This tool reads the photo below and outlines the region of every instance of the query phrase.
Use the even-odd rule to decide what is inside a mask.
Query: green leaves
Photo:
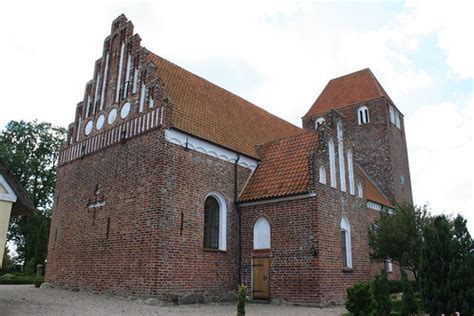
[[[19,121],[10,121],[0,133],[0,159],[6,164],[19,180],[38,210],[37,214],[12,218],[8,235],[8,240],[12,240],[16,246],[19,257],[17,261],[26,263],[31,261],[34,267],[39,263],[43,263],[46,257],[51,211],[56,178],[56,166],[60,148],[65,140],[66,132],[64,128],[56,127],[44,122],[39,123],[35,120],[31,122]]]
[[[397,205],[393,213],[383,212],[377,222],[369,231],[369,243],[372,250],[371,256],[375,259],[383,261],[389,258],[400,263],[400,265],[414,273],[415,278],[417,278],[419,261],[423,240],[422,234],[425,221],[428,213],[425,207],[420,208],[406,203]]]

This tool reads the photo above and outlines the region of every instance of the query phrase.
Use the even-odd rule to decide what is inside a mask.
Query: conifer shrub
[[[372,307],[371,308],[372,298],[372,294],[371,287],[370,283],[360,282],[351,287],[347,288],[347,294],[346,309],[350,312],[355,316],[365,316],[370,314]]]
[[[372,315],[378,315],[385,316],[389,316],[392,308],[390,300],[389,286],[388,285],[387,274],[385,271],[381,271],[375,278],[375,279],[372,283],[372,295],[373,299],[372,306]]]
[[[237,299],[237,316],[244,316],[245,314],[245,307],[246,299],[247,287],[244,285],[240,285],[239,287]]]

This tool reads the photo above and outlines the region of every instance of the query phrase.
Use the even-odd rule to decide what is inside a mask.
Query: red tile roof
[[[208,81],[150,52],[148,59],[157,66],[158,74],[165,83],[164,94],[170,98],[173,105],[172,125],[176,128],[188,133],[257,159],[256,146],[273,140],[301,133],[302,129],[284,120],[277,117],[232,93],[215,85]]]
[[[259,154],[262,160],[243,190],[240,196],[240,202],[293,195],[308,192],[310,183],[309,170],[309,155],[315,150],[318,137],[316,131],[310,131],[294,136],[278,140],[262,145],[259,149]]]
[[[310,109],[305,115],[304,117],[313,117],[319,114],[325,113],[333,109],[338,109],[352,105],[361,103],[381,97],[385,97],[393,103],[370,69],[367,68],[341,77],[330,80]]]
[[[365,179],[365,187],[367,200],[392,208],[394,208],[393,204],[388,200],[382,192],[370,179],[360,167],[357,167],[363,172],[361,172],[363,175]]]

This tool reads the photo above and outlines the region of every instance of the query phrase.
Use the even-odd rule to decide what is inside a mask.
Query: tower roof
[[[150,52],[148,59],[156,65],[158,74],[165,84],[163,93],[170,98],[173,106],[173,113],[171,119],[173,127],[198,137],[212,142],[252,157],[257,157],[256,146],[277,139],[301,133],[302,129],[270,113],[242,98]]]
[[[313,117],[319,114],[325,113],[331,110],[343,108],[352,105],[361,103],[381,97],[384,97],[393,103],[370,69],[368,68],[330,80],[310,109],[305,115],[304,117]]]

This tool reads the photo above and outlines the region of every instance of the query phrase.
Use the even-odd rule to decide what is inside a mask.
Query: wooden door
[[[270,293],[269,264],[269,257],[253,257],[253,299],[259,299],[268,300],[270,297]]]

